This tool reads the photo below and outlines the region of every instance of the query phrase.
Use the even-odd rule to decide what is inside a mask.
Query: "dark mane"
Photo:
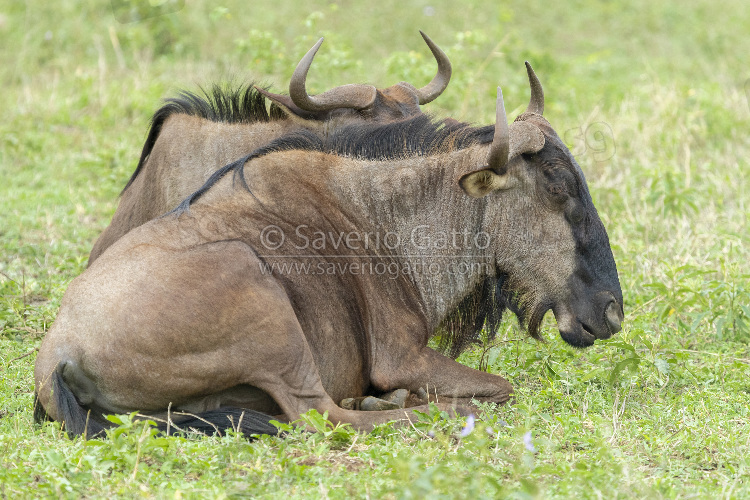
[[[427,156],[442,152],[462,150],[476,144],[487,144],[492,142],[494,131],[494,125],[482,127],[473,127],[463,123],[455,123],[438,120],[426,114],[421,114],[411,118],[386,124],[360,123],[343,127],[331,133],[325,142],[321,151],[338,155],[370,160],[394,160],[417,156]]]
[[[245,183],[243,174],[245,164],[250,160],[276,152],[293,150],[319,152],[367,160],[397,160],[415,156],[426,156],[442,152],[462,150],[476,144],[485,144],[493,142],[494,126],[474,127],[461,123],[449,123],[435,119],[424,113],[414,117],[399,121],[385,124],[361,123],[343,126],[334,130],[325,137],[321,137],[308,130],[300,130],[279,138],[256,150],[244,157],[217,170],[202,187],[183,201],[173,212],[179,213],[188,209],[190,204],[201,196],[231,170],[235,177],[239,176],[244,188],[251,190]]]
[[[265,122],[284,119],[285,115],[273,102],[268,110],[266,106],[266,98],[254,88],[253,82],[235,86],[228,84],[214,84],[209,89],[199,88],[199,92],[192,92],[184,90],[179,91],[177,97],[165,99],[164,104],[154,114],[151,119],[149,131],[137,167],[123,190],[127,190],[138,175],[152,150],[164,123],[171,115],[180,114],[198,117],[216,122],[231,123],[248,123]]]

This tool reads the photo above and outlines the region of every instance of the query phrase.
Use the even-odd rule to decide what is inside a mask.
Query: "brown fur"
[[[360,412],[339,407],[337,401],[402,388],[421,394],[426,389],[464,414],[470,401],[507,402],[513,390],[506,379],[468,368],[427,347],[428,338],[447,326],[459,326],[448,347],[455,353],[472,341],[485,321],[493,329],[506,306],[516,312],[535,336],[546,311],[553,310],[561,336],[573,346],[584,347],[618,332],[623,318],[622,293],[607,235],[590,197],[582,171],[544,117],[540,83],[527,64],[532,90],[531,107],[508,128],[499,88],[495,130],[437,124],[418,116],[408,121],[333,128],[324,134],[300,133],[279,139],[212,174],[208,182],[170,213],[136,228],[121,238],[68,287],[55,323],[40,347],[35,369],[36,393],[46,416],[65,423],[69,434],[94,434],[106,429],[105,413],[137,411],[170,419],[170,409],[199,413],[192,421],[227,427],[226,419],[248,416],[245,433],[275,433],[261,412],[276,413],[290,421],[311,408],[327,413],[333,422],[347,422],[362,430],[393,419],[413,420],[413,411]],[[300,231],[323,236],[322,247],[301,236]],[[486,132],[494,134],[488,146]]]
[[[530,115],[527,119],[545,133],[546,147],[533,157],[513,157],[506,168],[508,179],[480,197],[467,195],[459,181],[473,175],[483,175],[488,146],[479,144],[455,151],[441,149],[424,156],[376,160],[351,158],[311,150],[275,152],[253,159],[234,173],[243,176],[249,191],[227,174],[183,212],[172,213],[143,225],[120,239],[68,287],[56,321],[40,348],[35,370],[38,399],[51,418],[64,421],[70,413],[53,396],[54,380],[61,380],[75,396],[81,416],[87,407],[96,423],[103,423],[101,413],[138,411],[163,416],[169,407],[197,412],[232,407],[280,413],[290,421],[311,408],[363,430],[393,419],[414,419],[412,411],[361,412],[339,408],[338,400],[400,388],[435,391],[446,410],[453,403],[462,414],[472,399],[498,403],[509,400],[513,388],[504,378],[470,369],[427,347],[427,341],[457,306],[486,280],[507,275],[508,288],[536,321],[552,306],[564,338],[575,345],[585,345],[612,334],[606,323],[578,324],[576,317],[601,317],[608,303],[621,304],[622,297],[605,233],[597,237],[601,224],[586,190],[582,172],[543,118]],[[300,227],[329,234],[395,234],[405,244],[397,248],[364,248],[357,244],[331,249],[300,249],[299,241],[292,238]],[[390,277],[375,273],[263,273],[264,266],[322,263],[411,266],[411,272]],[[492,242],[483,249],[461,241],[447,252],[415,247],[410,236],[420,226],[431,239],[468,228],[470,235],[487,232]],[[586,222],[569,223],[564,206],[556,204],[558,173],[571,200],[585,208]],[[471,270],[463,273],[417,271],[419,261],[425,257],[441,266],[465,264]],[[263,243],[263,231],[272,225],[288,236],[278,248]],[[585,284],[576,277],[584,267],[588,275]]]

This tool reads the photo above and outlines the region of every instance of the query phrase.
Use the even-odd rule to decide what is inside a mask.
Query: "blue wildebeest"
[[[405,81],[385,89],[377,89],[371,85],[353,84],[338,87],[316,96],[307,95],[306,78],[314,57],[322,43],[322,39],[303,57],[292,76],[288,95],[273,94],[251,84],[233,89],[216,86],[202,95],[186,92],[168,100],[155,114],[136,169],[122,193],[120,202],[111,222],[96,242],[90,254],[89,265],[93,262],[111,245],[129,231],[170,210],[201,186],[216,170],[283,135],[303,129],[322,135],[344,123],[375,122],[383,123],[407,118],[421,113],[420,105],[431,102],[445,90],[451,77],[451,65],[445,53],[424,33],[420,32],[438,63],[438,70],[433,80],[424,87],[418,89]],[[270,110],[266,108],[265,97],[272,101]]]
[[[622,293],[607,234],[592,202],[580,167],[543,115],[544,101],[541,85],[528,65],[532,96],[529,107],[508,127],[499,88],[494,127],[448,127],[423,115],[399,122],[346,124],[324,136],[303,130],[276,140],[220,170],[173,212],[127,233],[69,286],[54,324],[39,349],[35,370],[38,416],[63,422],[71,435],[96,435],[109,425],[102,415],[135,411],[184,427],[238,428],[245,433],[274,433],[268,414],[290,421],[311,408],[364,431],[386,421],[414,419],[413,409],[366,412],[342,408],[340,400],[401,388],[416,392],[425,387],[438,396],[442,408],[467,413],[472,400],[502,403],[511,398],[511,384],[500,376],[471,369],[428,347],[428,339],[444,324],[462,317],[475,329],[498,318],[506,306],[516,310],[534,336],[546,311],[553,310],[562,339],[581,348],[618,332],[623,318]],[[452,340],[460,348],[475,332],[470,328]],[[479,306],[460,311],[469,298]]]

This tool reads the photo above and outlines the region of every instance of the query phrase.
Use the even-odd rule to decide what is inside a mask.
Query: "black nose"
[[[619,306],[616,301],[611,301],[608,305],[605,311],[605,318],[606,322],[611,334],[615,334],[621,330],[621,325],[623,318],[622,312]]]

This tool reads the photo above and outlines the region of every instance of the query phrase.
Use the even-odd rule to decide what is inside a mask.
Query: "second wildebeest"
[[[183,91],[178,97],[169,99],[155,114],[136,169],[122,193],[120,202],[110,224],[99,237],[90,253],[89,264],[93,262],[111,245],[130,230],[174,208],[181,201],[200,187],[216,170],[283,135],[303,129],[322,135],[345,124],[364,122],[385,123],[421,114],[420,106],[437,98],[446,88],[451,76],[451,65],[445,53],[424,33],[420,32],[438,63],[438,70],[432,81],[420,89],[404,81],[384,89],[377,89],[371,85],[353,84],[338,87],[316,96],[307,95],[306,77],[322,39],[303,57],[292,76],[288,96],[268,92],[251,84],[233,89],[216,86],[202,95]],[[273,101],[269,111],[266,106],[266,98]]]

